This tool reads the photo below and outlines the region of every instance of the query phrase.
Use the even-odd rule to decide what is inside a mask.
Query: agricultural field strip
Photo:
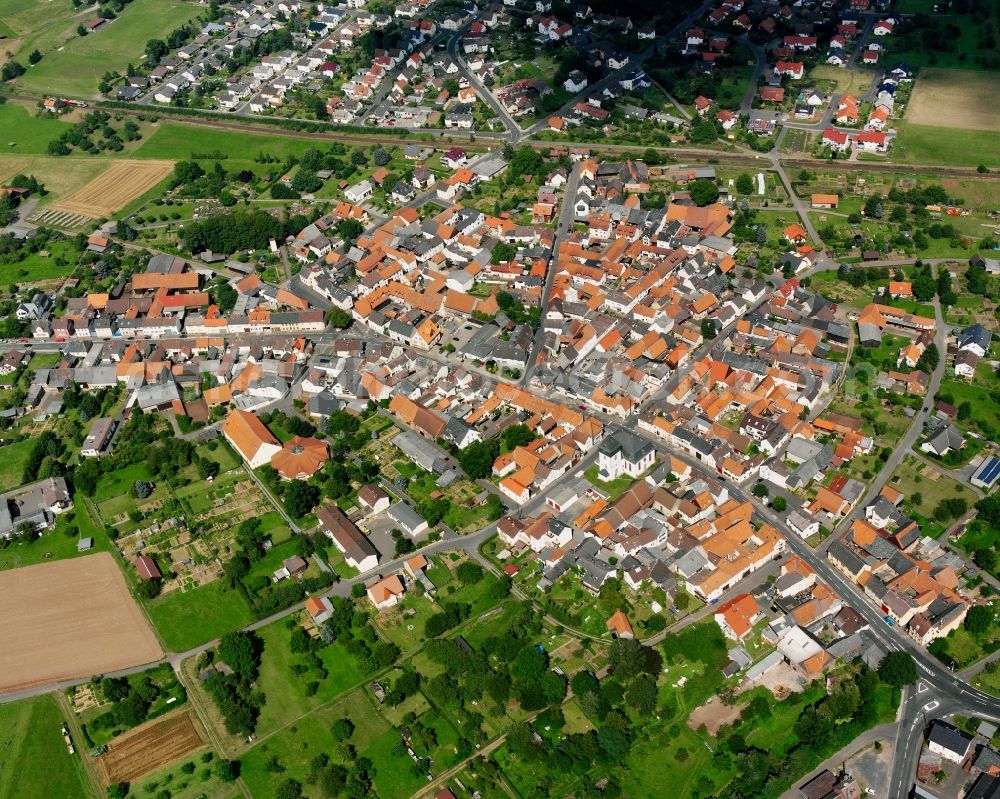
[[[105,786],[120,782],[132,782],[137,778],[163,767],[201,748],[205,743],[193,722],[189,713],[185,710],[171,716],[158,719],[149,724],[128,732],[115,739],[109,746],[109,750],[99,758],[98,763]]]
[[[106,216],[112,214],[149,190],[166,177],[173,170],[173,163],[169,161],[128,160],[115,163],[95,178],[64,199],[53,205],[53,209],[95,217]]]
[[[0,621],[0,691],[20,689],[107,672],[157,661],[162,657],[162,651],[142,612],[131,595],[115,560],[108,552],[84,557],[30,566],[0,573],[0,607],[21,609],[15,614],[3,614]],[[89,598],[84,604],[78,600],[82,597]]]

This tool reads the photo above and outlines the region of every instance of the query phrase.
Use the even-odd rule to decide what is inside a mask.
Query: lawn
[[[49,142],[59,137],[70,126],[67,122],[59,120],[50,114],[41,117],[35,116],[25,107],[17,103],[9,101],[0,106],[0,146],[2,152],[22,155],[37,154],[45,154]],[[0,161],[0,174],[5,174],[7,170]]]
[[[962,428],[975,430],[990,440],[995,436],[1000,418],[1000,395],[980,386],[945,377],[941,383],[937,398],[951,404],[957,408],[964,403],[969,403],[970,416],[966,419],[958,422]]]
[[[65,720],[53,696],[47,695],[0,706],[0,795],[7,799],[55,799],[59,797],[92,797],[93,793],[82,769],[81,758],[87,757],[82,741],[75,741],[76,755],[69,755],[61,733],[61,727]]]
[[[603,481],[598,478],[599,467],[595,464],[584,471],[584,476],[593,486],[609,495],[609,503],[617,499],[629,489],[637,480],[627,475],[623,475],[611,481]]]
[[[55,243],[48,248],[45,255],[38,253],[29,253],[22,261],[11,264],[0,264],[0,283],[4,284],[32,282],[68,277],[74,272],[78,254],[70,243]]]
[[[413,774],[413,762],[405,753],[399,754],[400,733],[396,730],[390,727],[379,736],[365,749],[360,752],[362,756],[369,758],[375,765],[376,771],[374,782],[380,799],[401,799],[413,795],[426,781],[425,777]]]
[[[219,637],[226,632],[243,627],[254,619],[246,603],[238,592],[226,588],[223,580],[218,580],[184,592],[175,591],[144,603],[147,612],[167,651],[182,652]]]
[[[957,668],[963,668],[976,662],[986,655],[996,650],[1000,642],[1000,627],[995,625],[981,638],[974,637],[963,627],[954,630],[943,638],[938,638],[932,643],[928,650],[943,663],[947,665],[954,663]]]
[[[839,94],[850,94],[860,97],[867,93],[872,83],[873,74],[859,70],[849,70],[825,64],[819,64],[810,70],[809,75],[810,79],[829,81],[834,84],[834,91]]]
[[[1000,165],[1000,138],[993,132],[918,125],[899,120],[895,125],[898,131],[891,153],[892,160],[915,164],[942,164],[973,167],[984,164],[991,167]]]
[[[162,792],[168,789],[172,799],[200,799],[205,796],[214,799],[234,799],[243,795],[239,786],[234,783],[224,783],[215,776],[213,767],[216,762],[216,756],[210,752],[202,752],[162,770],[146,776],[141,781],[131,785],[129,799],[162,799],[166,794]],[[195,766],[194,772],[187,774],[181,767],[192,762]],[[207,754],[213,759],[207,763],[202,759]]]
[[[340,718],[349,718],[355,727],[350,743],[362,754],[372,758],[378,772],[390,770],[394,765],[401,766],[408,771],[410,761],[392,763],[374,744],[388,734],[396,735],[365,691],[360,689],[343,696],[261,740],[241,759],[243,781],[255,799],[272,799],[277,793],[277,787],[289,777],[304,783],[308,774],[310,761],[320,753],[327,753],[333,762],[338,762],[335,743],[330,732],[331,725]],[[314,787],[306,786],[306,796],[314,799],[320,795]],[[390,798],[380,792],[384,799]]]
[[[362,676],[354,659],[341,644],[334,643],[317,652],[329,676],[323,679],[311,672],[293,677],[292,664],[302,661],[302,656],[292,652],[290,646],[290,632],[284,620],[272,623],[258,631],[264,641],[264,651],[259,678],[257,684],[267,698],[257,726],[258,735],[263,736],[328,702],[361,682]],[[319,680],[318,691],[312,696],[306,696],[306,684],[312,680]]]
[[[22,476],[24,467],[36,442],[31,437],[23,441],[3,446],[0,450],[2,457],[2,464],[0,464],[0,491],[7,491],[19,487],[22,483]]]
[[[85,498],[78,494],[74,497],[75,505],[73,511],[60,516],[54,529],[45,533],[41,537],[30,543],[15,543],[0,552],[0,568],[25,566],[54,560],[58,560],[112,550],[112,545],[103,528],[92,519]],[[95,541],[92,549],[83,553],[78,552],[77,545],[80,537],[91,537]]]
[[[986,668],[978,675],[974,678],[973,683],[976,687],[995,696],[1000,697],[1000,668],[991,668],[994,664],[988,664]]]
[[[193,153],[223,153],[230,159],[252,161],[261,151],[282,161],[291,156],[301,156],[306,150],[317,146],[315,141],[296,137],[292,132],[282,131],[280,135],[261,133],[236,132],[207,128],[170,121],[160,123],[153,133],[146,138],[135,152],[135,156],[141,158],[180,160],[190,158]],[[233,169],[227,159],[227,169]]]
[[[935,510],[944,499],[959,498],[964,500],[970,509],[976,501],[976,495],[967,487],[941,473],[934,467],[912,455],[907,455],[890,479],[889,485],[905,494],[904,507],[918,519],[927,535],[938,536],[944,529],[943,525],[934,518]],[[915,497],[919,499],[919,503],[914,502]],[[949,520],[948,524],[956,520]]]
[[[136,0],[122,11],[119,17],[84,37],[74,36],[59,50],[44,53],[44,58],[19,79],[19,84],[28,90],[43,93],[53,92],[88,97],[94,93],[101,78],[108,71],[123,72],[128,63],[138,64],[142,62],[146,42],[153,37],[164,37],[171,31],[197,16],[199,9],[195,4],[172,0]],[[22,47],[22,51],[35,45],[29,39]]]

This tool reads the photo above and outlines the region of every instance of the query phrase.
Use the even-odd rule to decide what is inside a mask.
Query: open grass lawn
[[[304,783],[309,771],[309,762],[320,753],[327,753],[333,762],[337,762],[336,747],[329,728],[341,718],[349,718],[356,727],[350,741],[361,755],[370,757],[379,773],[391,772],[394,768],[408,770],[410,761],[407,756],[404,762],[391,755],[391,746],[383,753],[381,746],[375,746],[384,736],[393,735],[393,742],[399,738],[364,691],[360,689],[351,692],[311,713],[300,718],[272,735],[261,738],[251,750],[241,758],[242,768],[241,777],[255,799],[272,799],[277,793],[278,786],[289,777]],[[305,795],[311,799],[319,799],[320,793],[316,787],[305,785]],[[276,760],[279,770],[274,769],[272,760]],[[380,796],[389,799],[380,787]]]
[[[969,418],[959,422],[960,426],[980,433],[990,440],[996,433],[1000,416],[1000,397],[994,392],[981,386],[947,378],[942,381],[937,397],[957,407],[965,402],[969,403],[971,414]]]
[[[145,463],[135,463],[102,476],[98,483],[93,499],[98,504],[131,492],[135,481],[140,480],[149,481],[153,479],[152,474]]]
[[[970,489],[938,471],[932,466],[912,455],[907,455],[890,479],[889,485],[903,492],[906,496],[904,507],[911,513],[918,516],[926,534],[934,536],[943,531],[943,525],[934,519],[934,512],[942,500],[954,498],[964,499],[968,507],[972,507],[976,500],[976,495]],[[914,499],[919,495],[920,502],[915,504]]]
[[[478,621],[463,631],[462,636],[474,649],[479,649],[488,638],[498,636],[509,630],[520,616],[520,602],[513,600],[508,600],[501,605],[498,612],[483,620]]]
[[[584,477],[594,486],[600,490],[609,494],[609,502],[613,502],[628,490],[637,480],[627,475],[623,475],[611,481],[603,481],[598,477],[599,467],[595,464],[584,471]]]
[[[411,652],[420,646],[424,639],[425,624],[429,618],[441,610],[428,598],[408,594],[403,602],[385,611],[377,612],[374,623],[381,634],[396,645],[404,652]]]
[[[0,491],[8,491],[21,485],[24,466],[27,462],[35,442],[31,437],[22,441],[0,447]]]
[[[182,652],[206,642],[220,637],[226,632],[243,627],[252,621],[253,617],[246,603],[237,591],[226,588],[224,581],[218,580],[185,592],[175,591],[144,603],[146,610],[166,649],[175,652]]]
[[[495,605],[495,600],[490,596],[490,592],[498,582],[498,577],[485,571],[483,578],[477,583],[463,585],[457,581],[438,594],[439,601],[449,601],[463,603],[468,603],[471,607],[471,617],[475,617],[485,612]]]
[[[49,142],[57,138],[70,127],[69,123],[58,119],[52,115],[47,114],[43,117],[36,116],[34,111],[18,103],[9,101],[0,106],[0,152],[15,155],[46,154]],[[0,161],[0,175],[8,171]]]
[[[974,686],[982,690],[995,696],[1000,697],[1000,668],[991,670],[988,665],[982,672],[973,679]]]
[[[19,173],[35,176],[45,187],[49,194],[39,198],[38,211],[76,191],[102,172],[113,162],[107,158],[95,156],[60,156],[32,155],[24,156],[16,155],[17,148],[8,149],[4,141],[0,139],[0,175],[5,179]]]
[[[53,696],[47,695],[0,706],[0,795],[8,799],[55,799],[59,797],[93,797],[93,793],[81,766],[81,758],[87,757],[82,741],[75,741],[76,755],[69,755],[61,733],[61,727],[65,720]]]
[[[392,728],[388,728],[365,749],[360,752],[362,756],[367,757],[375,764],[376,772],[374,783],[379,796],[383,799],[403,799],[412,795],[427,781],[425,775],[414,774],[413,762],[408,755],[399,753],[400,733]]]
[[[103,74],[109,71],[124,71],[128,63],[141,64],[146,42],[151,38],[162,37],[199,14],[197,5],[179,0],[135,0],[120,13],[119,17],[84,37],[73,36],[61,49],[44,53],[44,58],[19,79],[19,84],[30,91],[53,92],[88,97],[95,92]],[[22,47],[22,51],[35,45],[27,40]]]
[[[261,152],[283,160],[291,155],[301,156],[306,150],[317,146],[314,140],[298,138],[285,130],[279,135],[260,133],[235,132],[194,126],[174,121],[160,123],[153,133],[146,138],[135,152],[136,157],[158,159],[189,159],[193,154],[224,153],[228,157],[224,165],[229,171],[233,169],[231,159],[251,161]]]
[[[212,760],[206,764],[202,759],[204,752],[200,752],[169,767],[142,778],[142,780],[131,785],[129,797],[136,799],[158,799],[163,796],[162,791],[169,790],[172,799],[198,799],[202,797],[211,797],[211,799],[232,799],[242,796],[241,788],[236,783],[224,783],[215,776],[213,768],[218,760],[212,752]],[[190,774],[185,773],[181,767],[188,763],[195,763],[195,771]]]
[[[75,505],[73,510],[60,516],[54,529],[45,533],[38,539],[30,543],[12,543],[4,549],[0,549],[0,569],[31,565],[52,560],[58,560],[113,550],[112,545],[103,528],[92,519],[85,499],[78,494],[75,498]],[[79,539],[87,537],[93,538],[94,544],[92,549],[86,552],[78,552],[77,547]]]
[[[829,64],[819,64],[810,70],[809,75],[810,79],[828,81],[834,84],[834,91],[839,94],[850,94],[860,97],[866,93],[871,85],[874,75],[865,71],[843,69]]]
[[[55,243],[48,248],[45,255],[38,253],[29,254],[24,260],[13,264],[0,264],[0,283],[6,284],[31,282],[68,277],[73,273],[79,253],[68,243]]]
[[[257,726],[257,735],[263,737],[328,702],[361,682],[362,677],[355,660],[342,645],[335,643],[317,652],[328,674],[323,680],[314,671],[296,677],[291,670],[292,664],[304,662],[303,656],[292,652],[290,646],[290,631],[283,620],[262,628],[259,632],[264,641],[264,651],[258,685],[267,698]],[[313,696],[307,696],[305,689],[309,681],[319,681],[319,688]]]
[[[845,282],[839,280],[835,271],[825,271],[812,275],[810,287],[829,299],[843,305],[849,305],[855,308],[862,308],[871,302],[871,295],[863,288],[856,288]]]
[[[953,128],[928,126],[899,121],[896,125],[898,132],[891,154],[892,160],[915,164],[943,164],[974,167],[983,164],[992,167],[1000,165],[1000,139],[993,131],[964,130]]]
[[[57,352],[35,352],[32,356],[27,368],[30,370],[55,367],[61,361],[62,357],[61,353]]]
[[[976,638],[962,627],[954,630],[945,637],[938,639],[932,643],[930,650],[937,658],[947,665],[953,663],[959,669],[970,665],[976,662],[986,655],[995,650],[1000,639],[1000,627],[995,625],[983,638]]]

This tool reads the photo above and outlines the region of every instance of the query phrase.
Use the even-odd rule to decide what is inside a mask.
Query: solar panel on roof
[[[1000,473],[1000,458],[993,456],[979,471],[975,478],[988,485],[994,481]]]

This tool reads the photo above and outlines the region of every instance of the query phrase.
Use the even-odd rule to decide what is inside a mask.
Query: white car
[[[876,790],[870,787],[865,789],[865,792],[867,795],[874,796],[876,795]]]

